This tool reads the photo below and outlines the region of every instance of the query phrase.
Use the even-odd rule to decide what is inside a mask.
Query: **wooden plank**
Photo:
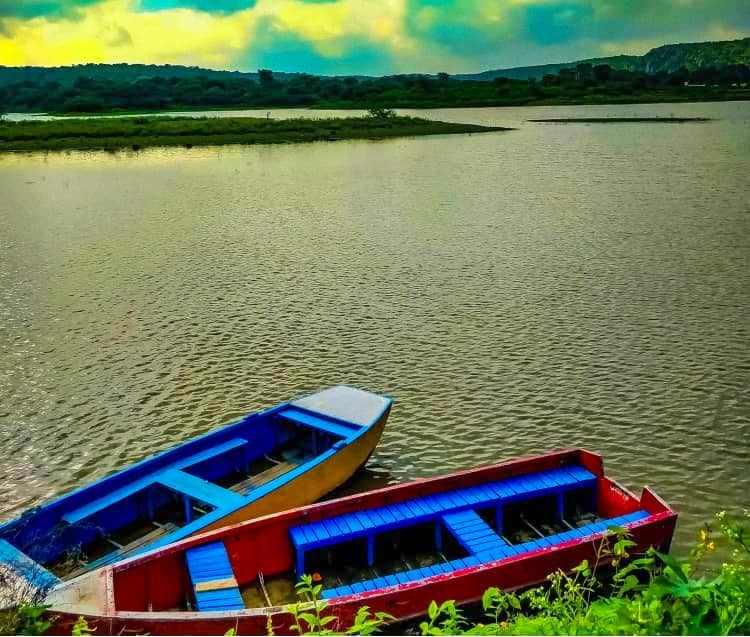
[[[229,578],[195,583],[194,589],[196,593],[201,592],[234,588],[238,588],[238,584],[235,578]]]
[[[297,463],[284,461],[277,464],[260,473],[250,476],[239,482],[228,487],[232,491],[238,493],[243,494],[251,489],[261,486],[299,466]]]
[[[176,524],[168,523],[158,527],[130,543],[118,551],[119,555],[124,557],[128,555],[147,544],[158,538],[177,529]]]
[[[123,558],[164,535],[177,529],[177,525],[170,523],[159,526],[134,540],[120,549],[113,551],[94,561],[86,564],[84,566],[64,575],[62,579],[68,580],[83,574],[92,569],[118,560]]]

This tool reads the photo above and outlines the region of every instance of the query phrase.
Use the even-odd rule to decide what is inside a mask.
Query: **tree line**
[[[131,81],[116,80],[105,77],[79,77],[70,83],[40,79],[22,81],[0,86],[0,112],[47,112],[90,113],[114,111],[220,108],[295,107],[389,108],[514,105],[568,103],[606,103],[643,101],[680,101],[684,99],[748,99],[750,70],[744,63],[652,74],[615,69],[607,65],[580,64],[576,68],[565,69],[537,80],[516,80],[500,77],[490,81],[471,81],[455,79],[444,72],[436,76],[401,75],[378,78],[322,77],[306,74],[277,76],[270,70],[260,69],[256,79],[244,77],[226,78],[201,76],[144,77]]]

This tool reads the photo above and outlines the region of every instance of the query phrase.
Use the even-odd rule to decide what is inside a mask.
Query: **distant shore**
[[[131,117],[141,115],[154,115],[178,117],[183,113],[256,112],[263,115],[267,112],[291,110],[310,111],[329,111],[333,110],[366,112],[372,104],[346,102],[338,103],[327,102],[322,104],[290,106],[259,106],[255,105],[245,106],[238,105],[230,106],[191,106],[156,109],[118,109],[94,111],[78,111],[74,112],[56,111],[27,113],[32,119],[22,121],[33,121],[34,117],[48,116],[58,118],[100,118]],[[482,108],[507,108],[563,106],[652,105],[665,104],[693,104],[750,101],[750,90],[742,94],[730,97],[707,99],[692,98],[678,99],[658,99],[653,96],[639,96],[639,99],[631,99],[616,101],[600,101],[588,100],[568,101],[559,99],[553,100],[543,100],[525,103],[506,103],[444,104],[434,103],[427,105],[418,104],[404,105],[395,104],[389,107],[401,110],[442,110],[446,109],[463,110]],[[15,111],[11,114],[26,114],[22,111]]]
[[[509,128],[442,122],[402,116],[313,119],[304,118],[280,120],[244,117],[211,118],[152,116],[138,116],[36,121],[0,122],[0,151],[79,150],[99,150],[138,149],[157,146],[181,146],[185,147],[236,144],[267,144],[364,139],[374,140],[427,135],[479,133],[513,130]]]
[[[700,117],[671,117],[582,117],[560,118],[529,119],[528,122],[537,123],[550,123],[557,124],[580,123],[678,123],[701,122],[710,122],[712,118]]]

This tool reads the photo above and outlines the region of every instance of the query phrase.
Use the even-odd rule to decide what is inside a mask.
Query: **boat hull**
[[[307,505],[317,501],[349,480],[355,472],[365,464],[381,438],[390,412],[386,411],[378,421],[363,435],[333,456],[311,468],[297,478],[276,489],[265,496],[202,529],[200,533],[239,523],[266,515]]]
[[[558,452],[437,478],[422,480],[355,495],[269,516],[197,537],[89,575],[89,581],[71,587],[52,601],[51,613],[57,617],[53,631],[65,635],[79,616],[84,616],[98,634],[145,633],[157,635],[222,634],[231,629],[237,634],[267,634],[270,626],[275,634],[292,634],[293,617],[284,606],[224,612],[161,611],[122,610],[151,604],[167,610],[175,600],[165,589],[179,579],[184,550],[221,539],[230,554],[243,556],[242,563],[234,564],[237,580],[246,580],[256,573],[288,568],[291,560],[285,548],[287,530],[301,522],[310,522],[349,512],[431,494],[461,485],[475,485],[483,479],[523,475],[525,471],[547,469],[575,458],[599,478],[597,495],[602,512],[610,516],[641,507],[649,516],[625,525],[635,545],[631,554],[645,552],[650,546],[668,552],[677,519],[676,513],[650,489],[645,488],[639,498],[611,479],[604,477],[600,457],[582,450]],[[548,575],[557,570],[569,571],[585,560],[594,565],[602,557],[601,544],[608,540],[605,531],[522,554],[399,585],[326,600],[326,614],[336,616],[336,623],[327,628],[345,629],[351,625],[359,609],[365,605],[373,612],[385,612],[402,621],[424,615],[430,602],[451,599],[462,605],[478,601],[487,588],[494,586],[507,590],[523,589],[544,582]],[[263,546],[263,550],[252,554],[252,546]]]

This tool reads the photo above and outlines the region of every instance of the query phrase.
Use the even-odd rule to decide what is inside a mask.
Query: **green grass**
[[[129,148],[136,149],[155,146],[199,146],[203,145],[291,143],[353,139],[383,139],[411,136],[491,132],[511,129],[434,121],[408,117],[373,117],[317,119],[217,118],[157,117],[124,117],[38,121],[0,122],[0,151],[71,150],[113,150]]]

